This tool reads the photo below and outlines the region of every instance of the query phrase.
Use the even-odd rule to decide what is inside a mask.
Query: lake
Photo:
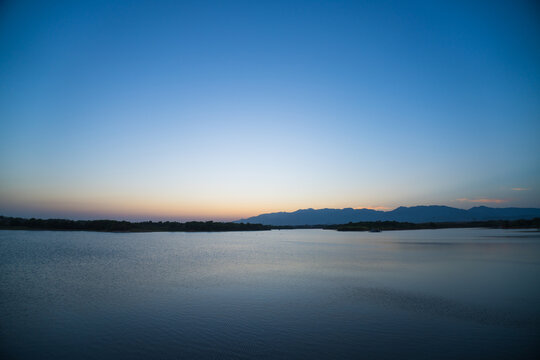
[[[249,232],[207,233],[116,233],[29,231],[0,231],[0,356],[4,359],[137,359],[234,358],[288,358],[445,359],[469,358],[533,359],[540,353],[540,232],[491,229],[462,229],[395,231],[377,233],[347,232],[314,229]]]

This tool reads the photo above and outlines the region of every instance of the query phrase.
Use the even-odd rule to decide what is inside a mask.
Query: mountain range
[[[280,212],[263,214],[236,221],[246,223],[255,223],[280,226],[285,225],[297,226],[304,225],[320,225],[343,224],[351,222],[374,221],[393,221],[417,223],[434,222],[460,222],[475,221],[531,219],[540,216],[540,208],[492,208],[484,206],[474,207],[468,210],[436,205],[425,206],[399,207],[390,211],[381,211],[369,209],[354,209],[350,208],[338,209],[302,209],[292,212]]]

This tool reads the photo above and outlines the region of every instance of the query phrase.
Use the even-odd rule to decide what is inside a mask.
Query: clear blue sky
[[[540,207],[540,7],[532,1],[189,1],[7,1],[0,4],[0,214],[14,216],[146,219],[233,219],[267,212],[302,208],[349,207],[393,208],[401,205],[440,204],[466,208],[478,205]]]

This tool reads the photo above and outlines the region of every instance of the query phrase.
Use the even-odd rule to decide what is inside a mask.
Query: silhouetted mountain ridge
[[[392,221],[418,223],[435,222],[461,222],[474,221],[531,219],[540,216],[540,208],[492,208],[484,206],[474,207],[468,210],[439,205],[422,206],[408,207],[401,206],[391,211],[381,211],[369,209],[354,209],[350,208],[338,209],[300,209],[293,212],[284,212],[268,213],[240,220],[236,222],[255,223],[280,226],[285,225],[320,225],[343,224],[351,222],[376,221]]]

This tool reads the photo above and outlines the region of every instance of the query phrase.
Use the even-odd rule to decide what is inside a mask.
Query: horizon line
[[[239,218],[223,219],[210,219],[206,218],[194,219],[190,219],[183,216],[165,216],[160,218],[153,216],[144,217],[132,216],[115,216],[111,214],[102,217],[89,215],[86,217],[77,217],[74,213],[74,217],[59,215],[61,216],[30,216],[26,215],[20,216],[14,215],[0,214],[0,217],[6,217],[27,219],[50,220],[55,220],[92,221],[107,220],[135,222],[197,222],[236,222],[263,215],[280,213],[291,214],[299,211],[312,210],[316,211],[323,210],[344,210],[348,209],[355,210],[369,210],[386,213],[391,212],[400,208],[431,207],[443,207],[467,211],[476,208],[482,207],[494,209],[540,209],[540,206],[536,207],[518,207],[514,206],[506,207],[492,207],[483,205],[473,206],[469,208],[464,208],[435,204],[429,205],[419,205],[405,206],[401,205],[394,208],[379,209],[383,207],[369,207],[355,208],[351,207],[335,208],[299,208],[295,210],[287,211],[281,211],[265,212]]]

